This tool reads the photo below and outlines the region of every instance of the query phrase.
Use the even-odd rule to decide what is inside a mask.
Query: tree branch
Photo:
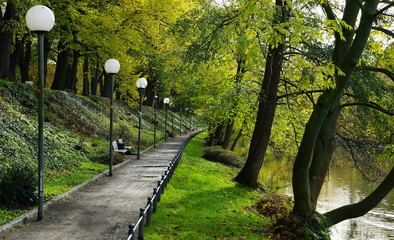
[[[290,93],[278,96],[277,98],[278,100],[284,98],[286,98],[292,96],[296,96],[304,94],[317,93],[321,93],[325,91],[323,90],[311,90],[309,91],[303,91]]]
[[[394,6],[394,2],[389,2],[388,5],[383,8],[377,12],[375,13],[374,18],[375,18],[379,15],[381,14],[388,9]]]
[[[383,32],[384,33],[388,35],[389,36],[394,37],[394,32],[391,31],[387,29],[380,27],[378,27],[374,26],[376,27],[372,27],[372,29]]]
[[[379,68],[371,66],[363,66],[361,67],[358,68],[360,69],[368,70],[371,71],[384,73],[387,76],[394,82],[394,73],[388,70],[383,68]]]
[[[372,108],[377,110],[390,116],[394,116],[394,112],[388,111],[390,110],[385,109],[377,104],[372,102],[368,103],[364,103],[360,102],[358,103],[349,103],[341,105],[341,108],[343,108],[351,106],[364,106]]]
[[[353,204],[351,204],[335,209],[324,214],[331,222],[332,226],[342,221],[352,218],[358,217],[364,215],[372,209],[376,207],[393,188],[394,186],[394,166],[390,172],[383,181],[373,192],[360,202]]]

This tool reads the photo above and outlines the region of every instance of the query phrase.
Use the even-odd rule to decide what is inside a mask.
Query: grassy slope
[[[47,89],[45,93],[45,122],[44,126],[45,142],[45,200],[65,192],[80,183],[107,169],[106,165],[101,163],[107,159],[109,144],[107,140],[109,131],[109,114],[108,99],[97,97],[84,97],[61,91],[54,91]],[[5,166],[16,163],[22,166],[30,166],[30,169],[37,169],[37,108],[36,87],[23,84],[4,81],[0,81],[0,184]],[[129,107],[123,102],[115,101],[114,116],[114,139],[121,138],[129,145],[136,146],[138,129],[138,123],[137,110]],[[153,109],[144,106],[141,140],[142,149],[153,144]],[[0,225],[10,221],[28,210],[10,209],[0,206]],[[164,128],[164,111],[160,110],[157,117],[159,123],[157,138],[162,139],[164,135],[160,130]],[[179,124],[177,115],[174,129],[175,133],[179,133]]]
[[[207,161],[202,158],[202,153],[204,146],[204,134],[200,134],[188,144],[182,158],[181,163],[177,169],[165,193],[162,197],[157,210],[152,219],[152,225],[146,229],[146,238],[151,240],[180,239],[200,240],[215,239],[265,239],[261,232],[270,221],[259,216],[251,207],[261,193],[257,191],[239,185],[231,180],[236,172],[233,168],[217,163]]]

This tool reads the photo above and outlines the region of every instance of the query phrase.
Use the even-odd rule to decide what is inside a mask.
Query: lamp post
[[[185,129],[187,133],[188,125],[188,120],[189,122],[188,115],[188,110],[189,110],[187,106],[185,109]]]
[[[155,105],[154,110],[155,108],[154,115],[154,149],[156,146],[156,136],[157,120],[157,109],[158,101],[158,97],[156,94],[154,97],[155,103]]]
[[[180,134],[182,135],[183,134],[182,129],[182,108],[180,108],[179,116],[180,116],[179,126],[180,128]]]
[[[148,83],[146,79],[144,78],[139,78],[137,81],[137,87],[140,93],[140,97],[139,114],[139,119],[138,136],[138,142],[137,159],[140,159],[140,146],[141,130],[142,112],[142,106],[144,90],[146,87]]]
[[[113,122],[113,94],[114,88],[113,90],[114,82],[114,74],[118,73],[120,69],[120,65],[118,61],[114,59],[111,59],[107,60],[104,66],[104,68],[106,72],[110,77],[110,126],[109,147],[109,153],[110,157],[109,162],[109,176],[112,176],[113,154],[112,148]]]
[[[175,112],[171,111],[171,117],[172,119],[171,122],[172,120],[171,127],[172,125],[171,130],[172,136],[174,136],[174,113]],[[174,107],[174,105],[171,101],[170,105],[170,109],[173,109]]]
[[[45,6],[38,5],[29,9],[26,15],[26,22],[29,29],[33,32],[38,33],[38,73],[39,77],[37,94],[38,96],[38,210],[37,219],[42,221],[44,213],[43,205],[44,201],[44,135],[43,131],[44,119],[44,52],[44,34],[50,31],[53,27],[55,23],[55,18],[53,13],[50,9]]]
[[[165,105],[168,105],[170,103],[170,99],[168,98],[164,98],[163,103],[164,103],[165,113],[165,140],[167,140],[167,108],[169,108]]]

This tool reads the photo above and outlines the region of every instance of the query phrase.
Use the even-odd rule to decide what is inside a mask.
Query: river
[[[331,240],[381,240],[394,239],[394,192],[392,191],[379,205],[364,216],[354,219],[344,221],[331,228]],[[341,164],[341,167],[331,167],[328,178],[322,189],[317,208],[320,214],[344,205],[357,202],[369,194],[375,187],[379,183],[371,183],[364,179],[355,168],[347,164]],[[292,195],[291,178],[291,174],[289,168],[284,166],[276,161],[264,162],[263,169],[270,169],[262,171],[261,178],[263,183],[268,183],[273,186],[280,186],[280,192],[288,195]]]

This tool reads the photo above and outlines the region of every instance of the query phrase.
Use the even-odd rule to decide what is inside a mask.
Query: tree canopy
[[[241,152],[248,160],[235,180],[252,187],[265,186],[258,178],[267,151],[284,156],[294,164],[293,174],[294,214],[312,216],[316,211],[316,204],[336,147],[340,144],[351,153],[357,167],[367,178],[386,177],[376,191],[363,201],[325,214],[332,224],[363,214],[375,206],[393,187],[394,172],[383,173],[374,162],[392,163],[394,154],[394,88],[393,1],[366,0],[350,1],[323,0],[319,1],[287,0],[264,1],[252,0],[228,0],[221,4],[208,0],[114,0],[72,1],[47,0],[39,2],[54,10],[57,25],[46,36],[45,48],[46,64],[46,86],[59,90],[65,90],[86,95],[100,95],[108,97],[109,82],[103,69],[104,62],[111,57],[120,61],[121,69],[115,81],[116,96],[132,106],[137,104],[138,93],[134,82],[140,77],[148,78],[145,103],[152,106],[156,95],[161,99],[171,96],[172,110],[193,113],[205,124],[210,137],[208,142]],[[0,78],[24,83],[36,79],[36,39],[27,29],[24,22],[25,12],[39,1],[2,0],[0,6]],[[355,214],[355,206],[365,210]]]

